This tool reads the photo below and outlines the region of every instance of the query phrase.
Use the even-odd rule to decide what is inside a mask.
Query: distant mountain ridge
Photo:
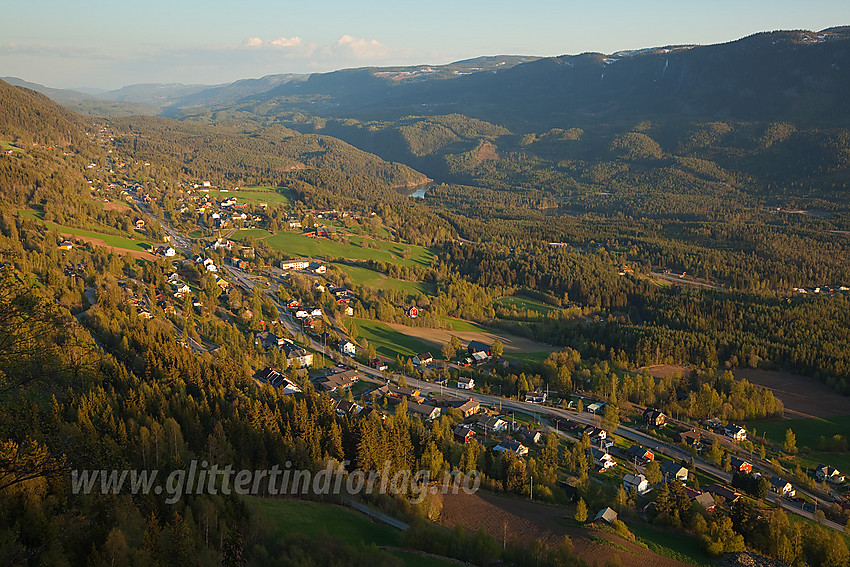
[[[217,85],[150,84],[133,85],[98,95],[102,99],[146,105],[144,114],[159,114],[171,117],[192,116],[198,109],[237,110],[270,117],[275,112],[299,111],[319,116],[365,119],[393,119],[411,115],[441,115],[459,113],[516,129],[569,126],[589,120],[615,120],[668,115],[705,118],[850,125],[850,27],[835,27],[816,32],[801,30],[760,33],[727,43],[703,46],[685,45],[626,50],[612,54],[588,53],[551,57],[511,56],[487,56],[448,64],[346,69],[328,73],[272,75]],[[69,105],[88,95],[44,88],[39,90]]]

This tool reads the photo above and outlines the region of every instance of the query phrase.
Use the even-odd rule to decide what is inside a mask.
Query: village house
[[[491,356],[491,346],[486,343],[479,341],[474,340],[469,342],[467,348],[469,356],[477,352],[484,352],[487,356]]]
[[[654,460],[654,453],[651,451],[637,445],[632,445],[627,451],[628,454],[631,460],[640,466],[646,466],[649,462]]]
[[[430,421],[440,416],[441,412],[440,408],[432,405],[420,403],[413,401],[408,401],[407,406],[408,413]]]
[[[647,408],[643,413],[643,420],[645,425],[648,426],[657,428],[662,427],[666,424],[666,415],[662,412],[658,410],[651,408]]]
[[[505,432],[508,427],[508,423],[499,416],[493,416],[489,418],[485,416],[481,423],[486,434],[491,434]]]
[[[284,339],[278,345],[286,357],[289,365],[293,365],[302,368],[310,367],[313,363],[313,354],[300,347],[288,339]]]
[[[302,270],[307,268],[310,264],[310,260],[304,259],[300,259],[298,260],[285,260],[280,262],[280,269],[285,271],[290,270]]]
[[[701,439],[701,435],[699,432],[691,430],[693,431],[686,431],[679,434],[680,442],[687,446],[692,447],[699,447]]]
[[[753,469],[753,464],[743,459],[736,456],[731,456],[730,461],[731,466],[733,470],[741,473],[750,474]]]
[[[467,444],[475,437],[475,433],[473,429],[467,425],[460,424],[456,426],[453,430],[453,435],[456,442]]]
[[[840,484],[845,481],[845,477],[839,471],[839,470],[831,466],[824,464],[819,464],[816,469],[815,473],[816,479],[822,482],[825,481],[835,484]]]
[[[665,478],[666,479],[675,479],[683,482],[687,481],[689,473],[687,468],[679,464],[672,461],[665,461],[661,466],[661,471]]]
[[[333,391],[339,389],[343,390],[350,389],[353,384],[359,380],[359,377],[356,370],[346,370],[348,371],[339,372],[315,379],[315,383],[322,389],[326,391]]]
[[[740,494],[729,488],[715,483],[710,486],[706,489],[706,492],[721,498],[729,505],[733,504],[740,498]]]
[[[598,512],[594,518],[593,522],[602,521],[606,523],[611,524],[616,521],[618,517],[616,511],[609,507],[606,507]]]
[[[743,427],[733,424],[729,424],[724,428],[723,433],[725,436],[730,438],[736,441],[741,441],[746,440],[747,436],[747,431]]]
[[[703,492],[684,486],[684,491],[690,500],[698,504],[706,511],[710,511],[715,508],[716,504],[711,494],[707,492]]]
[[[624,476],[623,481],[623,486],[626,491],[627,492],[634,488],[638,495],[644,495],[650,491],[650,484],[644,475],[640,474],[633,474],[629,473]]]
[[[262,347],[266,349],[274,347],[281,347],[286,340],[269,331],[264,331],[255,334],[255,340],[259,342]]]
[[[343,399],[339,399],[334,402],[333,406],[336,414],[342,416],[348,415],[349,416],[357,416],[363,409],[363,407],[353,402]]]
[[[524,444],[528,446],[532,446],[537,444],[541,441],[543,436],[541,432],[537,430],[533,430],[526,427],[522,427],[518,433],[518,439]]]
[[[517,441],[513,440],[506,440],[501,442],[492,449],[495,451],[510,451],[514,453],[518,456],[526,456],[529,451],[527,447],[521,443]]]
[[[585,409],[586,413],[598,414],[604,406],[605,404],[601,402],[595,402],[588,405]]]
[[[545,403],[547,399],[547,393],[540,388],[535,389],[537,390],[525,393],[525,401],[527,402],[541,404]]]
[[[387,383],[380,386],[369,392],[368,395],[371,396],[373,392],[377,395],[394,399],[408,399],[412,401],[421,403],[424,399],[421,395],[419,388],[400,387],[388,381]]]
[[[340,342],[339,350],[343,355],[352,356],[356,355],[356,345],[349,341]]]
[[[413,357],[412,362],[413,366],[422,367],[432,363],[434,359],[430,352],[424,352],[426,353],[421,353]]]
[[[793,497],[796,493],[791,483],[775,475],[772,475],[769,480],[771,485],[771,490],[783,497]]]
[[[605,450],[598,449],[592,446],[588,451],[588,456],[599,469],[600,471],[604,471],[617,465],[617,463],[609,453]]]
[[[287,377],[269,367],[267,367],[255,373],[255,378],[271,385],[281,392],[286,395],[298,393],[302,393],[300,387]]]
[[[459,377],[457,380],[457,385],[458,389],[472,390],[474,387],[474,379],[470,377]]]

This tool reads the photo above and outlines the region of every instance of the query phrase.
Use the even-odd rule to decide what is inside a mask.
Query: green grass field
[[[390,547],[403,547],[403,534],[394,528],[373,522],[358,512],[339,506],[299,500],[267,499],[256,497],[248,497],[249,505],[258,513],[272,522],[278,535],[293,534],[313,536],[323,531],[335,538],[349,545],[373,545]],[[405,565],[416,567],[446,567],[457,563],[439,558],[423,556],[413,552],[394,549],[388,552],[402,560]]]
[[[683,562],[706,567],[714,565],[715,561],[703,548],[700,542],[696,537],[678,532],[669,532],[636,522],[631,522],[628,527],[631,532],[635,535],[639,543],[643,544],[650,550],[660,555]]]
[[[389,278],[379,272],[370,269],[357,266],[352,266],[344,264],[333,264],[336,266],[350,277],[354,285],[370,287],[376,289],[390,290],[390,289],[404,292],[409,295],[434,294],[434,285],[418,282],[412,282]]]
[[[498,298],[495,302],[496,304],[515,309],[519,311],[534,311],[542,315],[545,315],[556,310],[556,307],[546,304],[540,301],[528,298],[516,296]]]
[[[236,197],[238,202],[247,202],[253,205],[260,202],[266,203],[270,206],[279,205],[287,205],[291,204],[288,189],[269,186],[250,186],[236,190],[224,190],[210,189],[209,194],[216,197],[221,200],[225,200],[231,197]]]
[[[513,360],[523,362],[542,363],[552,354],[549,350],[544,352],[523,352],[519,353],[511,352],[504,352],[503,357],[509,360]]]
[[[417,246],[378,240],[372,240],[357,236],[351,236],[350,244],[324,239],[316,239],[303,236],[299,233],[281,232],[264,238],[265,242],[275,249],[284,251],[293,256],[349,258],[361,260],[372,260],[403,265],[412,265],[416,264],[429,265],[434,255],[433,251]],[[233,235],[233,240],[241,240],[247,237],[241,234],[245,231],[238,231]],[[362,245],[366,239],[377,245],[377,249],[369,248]],[[405,249],[410,249],[410,258],[406,259],[403,256]]]
[[[494,330],[466,320],[449,317],[440,317],[440,321],[450,330],[460,332],[472,332],[497,333]]]
[[[248,497],[249,504],[263,516],[271,520],[277,528],[277,533],[282,534],[292,533],[308,535],[314,535],[323,530],[347,544],[356,545],[362,543],[369,544],[373,543],[380,546],[399,546],[402,540],[402,535],[400,531],[388,526],[374,523],[362,514],[344,507],[301,500],[273,499],[265,499],[257,497]]]
[[[94,230],[88,230],[56,224],[52,222],[42,221],[43,213],[29,209],[20,209],[19,213],[23,216],[44,222],[48,229],[79,236],[103,239],[107,246],[128,250],[147,250],[150,246],[149,242],[139,239],[131,238]]]
[[[817,449],[819,437],[823,436],[827,439],[839,433],[846,438],[850,435],[850,415],[826,418],[779,420],[752,422],[747,425],[756,429],[757,437],[765,437],[781,448],[784,442],[786,430],[790,428],[795,434],[797,447],[800,451],[798,458],[801,465],[811,467],[821,463],[829,464],[843,471],[850,471],[850,453],[822,452]]]
[[[394,359],[398,353],[404,357],[411,357],[431,349],[432,347],[415,338],[395,330],[382,322],[362,319],[353,319],[358,329],[359,337],[367,339],[370,345],[374,346],[378,354]]]

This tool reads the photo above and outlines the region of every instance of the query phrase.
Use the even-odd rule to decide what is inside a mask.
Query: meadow
[[[433,251],[418,246],[380,240],[369,239],[353,235],[347,243],[321,238],[306,237],[299,233],[283,232],[271,235],[264,231],[240,231],[233,234],[233,240],[243,240],[249,236],[262,239],[274,249],[284,251],[292,256],[298,256],[330,258],[346,258],[358,260],[373,260],[381,262],[409,266],[416,264],[429,265],[434,255]],[[404,258],[405,250],[410,250],[410,258]],[[363,243],[368,243],[376,248],[368,247]]]
[[[238,202],[247,202],[253,205],[262,202],[266,203],[270,206],[281,205],[291,205],[288,189],[271,186],[249,186],[244,188],[225,190],[209,189],[209,195],[217,197],[220,200],[225,200],[231,197],[236,197]]]
[[[351,280],[354,285],[368,287],[383,290],[397,290],[413,296],[424,294],[433,294],[435,290],[433,284],[414,282],[390,278],[379,272],[366,268],[344,264],[333,264],[350,277]]]
[[[384,323],[377,321],[362,319],[354,319],[360,338],[365,338],[376,350],[377,354],[393,359],[398,355],[406,357],[412,357],[418,354],[432,349],[433,347],[417,339],[392,328]]]

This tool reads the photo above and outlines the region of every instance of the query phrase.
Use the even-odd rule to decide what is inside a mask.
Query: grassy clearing
[[[519,353],[507,351],[503,353],[503,357],[509,360],[513,360],[523,362],[542,363],[552,354],[551,351],[539,352],[521,352]]]
[[[394,528],[374,523],[358,512],[339,506],[298,500],[268,499],[248,497],[249,504],[259,513],[273,522],[277,529],[278,534],[300,534],[312,536],[323,531],[350,545],[367,544],[375,544],[381,546],[399,546],[403,534]]]
[[[841,453],[818,451],[818,439],[822,436],[828,439],[835,435],[840,434],[846,438],[850,429],[850,415],[825,418],[778,420],[754,422],[748,424],[756,429],[757,436],[766,438],[781,448],[784,442],[786,430],[790,428],[795,433],[797,446],[800,451],[796,458],[803,467],[813,467],[821,463],[829,464],[843,471],[850,470],[850,452]]]
[[[233,239],[236,240],[243,241],[249,238],[262,239],[268,237],[271,233],[263,229],[240,229],[233,235]]]
[[[497,331],[466,320],[449,317],[440,317],[440,321],[445,324],[447,329],[458,332],[471,332],[492,333],[496,333]]]
[[[543,315],[550,313],[557,310],[555,306],[548,305],[540,301],[528,298],[516,296],[498,298],[495,302],[496,304],[519,311],[533,311]]]
[[[366,268],[341,264],[333,264],[349,276],[354,285],[369,287],[376,289],[401,291],[409,295],[434,294],[434,285],[418,282],[412,282],[390,278],[379,272]]]
[[[290,194],[288,189],[278,187],[266,186],[251,186],[235,190],[222,190],[210,189],[209,194],[218,198],[218,199],[225,200],[231,197],[236,197],[238,201],[247,202],[253,205],[261,202],[266,203],[270,206],[279,205],[287,205],[291,204]]]
[[[399,354],[405,357],[411,357],[423,352],[428,351],[431,347],[417,339],[395,330],[384,323],[376,321],[361,319],[353,319],[358,329],[359,337],[364,338],[375,348],[378,354],[394,359]]]
[[[360,260],[374,260],[382,262],[403,265],[429,265],[434,255],[433,251],[417,246],[378,240],[366,239],[356,236],[352,236],[348,244],[331,240],[306,237],[298,233],[281,232],[264,238],[265,242],[275,249],[284,251],[293,256],[349,258]],[[375,245],[377,249],[367,247],[362,244],[367,241]],[[240,231],[234,235],[234,239],[238,240],[243,238]],[[404,259],[404,254],[409,248],[411,257]]]
[[[819,437],[823,436],[828,438],[837,434],[847,435],[850,430],[850,415],[826,418],[779,420],[752,422],[748,424],[757,429],[757,435],[766,437],[775,443],[781,444],[784,442],[786,430],[790,428],[795,434],[798,447],[809,446],[812,450],[816,448]],[[850,409],[850,402],[847,407]]]
[[[107,246],[128,250],[147,250],[151,245],[146,241],[99,231],[95,230],[88,230],[70,227],[47,221],[43,221],[43,212],[29,209],[19,209],[19,214],[24,217],[44,222],[48,229],[77,236],[102,239]]]
[[[683,562],[706,567],[714,565],[714,559],[706,553],[698,539],[694,536],[678,533],[674,534],[635,522],[628,526],[630,531],[634,534],[639,542],[655,553]]]

